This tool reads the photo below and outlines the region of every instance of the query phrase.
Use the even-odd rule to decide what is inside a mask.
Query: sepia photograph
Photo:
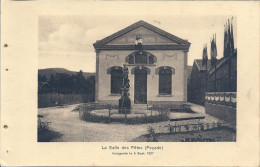
[[[259,61],[260,45],[259,2],[231,1],[86,1],[19,1],[3,0],[1,4],[1,106],[0,166],[250,166],[254,167],[259,166],[259,135]]]
[[[172,15],[164,16],[98,16],[46,15],[38,17],[38,93],[37,142],[44,142],[236,142],[237,128],[237,113],[236,109],[237,85],[237,25],[236,16],[230,15],[217,16],[213,15],[203,16],[176,16]]]

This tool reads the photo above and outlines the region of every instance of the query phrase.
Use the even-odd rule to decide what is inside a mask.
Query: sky
[[[208,55],[210,58],[210,40],[215,32],[216,35],[218,58],[223,57],[224,29],[224,24],[233,16],[222,16],[216,15],[218,16],[40,16],[38,23],[38,39],[39,69],[50,68],[65,68],[72,71],[77,71],[82,70],[85,72],[95,72],[95,66],[96,56],[93,44],[96,40],[100,40],[134,23],[141,20],[145,21],[178,37],[188,40],[191,44],[188,54],[188,65],[192,66],[194,59],[201,59],[203,47],[207,42],[208,51]],[[234,17],[233,22],[234,27],[235,49],[236,47],[236,18]]]

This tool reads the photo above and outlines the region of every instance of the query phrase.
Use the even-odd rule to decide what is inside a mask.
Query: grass
[[[156,133],[155,135],[158,142],[235,142],[236,140],[236,131],[230,128],[226,127],[223,127],[219,128],[215,128],[203,131],[190,132],[186,132],[166,133]],[[151,136],[148,134],[144,134],[146,135],[142,135],[135,139],[130,142],[147,142],[147,139]]]

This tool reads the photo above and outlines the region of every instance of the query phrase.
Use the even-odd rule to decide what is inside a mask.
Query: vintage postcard
[[[176,2],[172,1],[162,2],[136,1],[132,2],[114,1],[105,2],[69,1],[34,1],[2,1],[1,70],[1,165],[6,166],[151,166],[259,166],[259,38],[259,2]]]

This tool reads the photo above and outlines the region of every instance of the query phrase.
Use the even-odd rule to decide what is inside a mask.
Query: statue
[[[128,78],[128,69],[125,64],[123,68],[123,86],[121,90],[121,95],[122,95],[120,99],[119,100],[119,110],[118,110],[120,114],[126,114],[124,113],[129,114],[131,111],[131,101],[129,97],[130,94],[129,93],[130,86],[129,82],[130,82]]]
[[[140,51],[143,50],[142,41],[142,40],[141,36],[136,36],[135,46],[135,50],[136,49]]]

